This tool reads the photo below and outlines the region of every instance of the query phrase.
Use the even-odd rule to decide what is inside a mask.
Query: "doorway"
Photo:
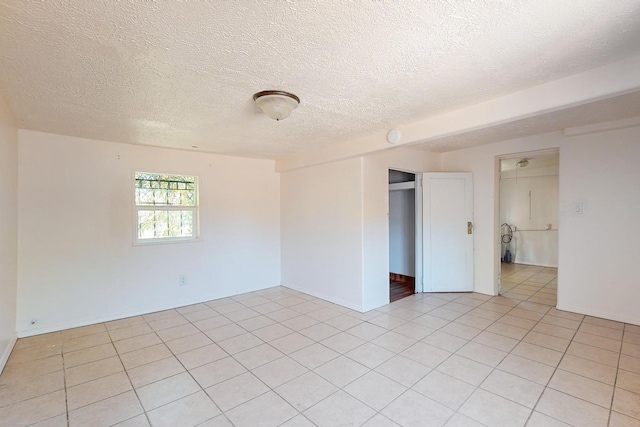
[[[557,301],[558,239],[559,152],[536,154],[523,154],[500,159],[499,192],[500,273],[499,294],[516,300],[555,306]]]
[[[388,196],[389,204],[389,295],[390,303],[411,295],[416,292],[416,174],[397,170],[389,169],[389,192]]]

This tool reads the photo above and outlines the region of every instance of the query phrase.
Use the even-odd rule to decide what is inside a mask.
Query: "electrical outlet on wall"
[[[180,286],[184,286],[187,285],[187,279],[186,275],[180,275],[179,280],[179,284]]]

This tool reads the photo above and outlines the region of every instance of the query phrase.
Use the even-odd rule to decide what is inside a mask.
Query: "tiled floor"
[[[526,280],[502,296],[494,298],[479,294],[417,294],[364,314],[280,287],[157,313],[19,340],[0,381],[0,426],[197,426],[481,426],[640,426],[640,327],[564,312],[541,303],[552,286],[525,285]],[[513,282],[532,272],[513,271]],[[524,302],[521,297],[535,290]]]

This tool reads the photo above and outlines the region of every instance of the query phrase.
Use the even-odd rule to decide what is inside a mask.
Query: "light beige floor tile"
[[[444,424],[454,412],[452,410],[412,390],[408,390],[384,409],[381,413],[402,426],[439,426]]]
[[[153,331],[150,326],[146,323],[139,323],[134,325],[109,331],[109,333],[111,340],[116,341],[133,337],[146,334],[153,333]]]
[[[576,374],[601,382],[611,385],[615,385],[616,373],[616,369],[613,367],[578,357],[567,354],[563,358],[558,368]]]
[[[509,354],[497,349],[473,342],[469,342],[455,353],[458,355],[490,366],[495,367]]]
[[[189,370],[215,361],[224,358],[229,355],[216,344],[210,344],[210,345],[177,355],[178,360]]]
[[[622,414],[615,412],[611,412],[609,427],[640,427],[640,419],[632,418]]]
[[[164,343],[155,345],[130,352],[122,354],[120,358],[126,369],[130,369],[170,357],[173,355]]]
[[[220,411],[203,390],[160,407],[148,412],[148,416],[151,422],[154,427],[172,427],[176,426],[189,427],[198,425],[220,414]]]
[[[244,333],[218,342],[217,343],[223,350],[232,355],[249,349],[265,343],[263,341],[254,335],[250,333]]]
[[[529,329],[521,328],[517,326],[510,324],[497,322],[487,327],[486,331],[501,335],[506,336],[513,339],[520,340],[528,333]]]
[[[401,355],[432,368],[434,368],[440,364],[449,357],[452,353],[427,344],[422,342],[418,342],[400,354]]]
[[[0,385],[7,384],[17,381],[23,381],[27,378],[63,370],[63,360],[61,355],[56,355],[47,358],[35,360],[19,364],[7,365],[0,376]]]
[[[446,328],[452,324],[450,324],[441,330],[434,332],[422,340],[422,342],[449,352],[455,352],[468,343],[468,340],[459,337],[452,334],[441,332]]]
[[[233,355],[235,356],[233,357],[248,369],[253,369],[284,356],[284,354],[268,344],[263,344]]]
[[[431,371],[431,368],[400,355],[397,355],[385,362],[374,370],[384,375],[407,387],[411,387],[428,373]]]
[[[307,372],[309,370],[289,357],[282,357],[252,370],[251,372],[269,387],[275,388]]]
[[[526,427],[571,427],[570,425],[536,411],[534,411],[531,415],[528,422],[527,421]]]
[[[276,393],[283,398],[296,409],[300,411],[304,411],[322,400],[338,390],[335,386],[320,376],[312,372],[308,372],[282,385],[275,389]]]
[[[573,339],[573,341],[580,343],[589,345],[607,350],[616,352],[620,352],[622,343],[621,341],[608,338],[578,331]]]
[[[0,408],[0,426],[5,427],[11,427],[34,424],[65,413],[66,411],[65,394],[64,390],[61,390]]]
[[[623,342],[621,353],[631,356],[640,358],[640,345],[629,343],[631,342]]]
[[[141,316],[148,322],[162,320],[176,317],[180,317],[180,315],[177,311],[173,309],[168,309],[170,310],[165,310],[148,314]]]
[[[199,332],[199,333],[180,338],[166,342],[166,344],[172,352],[176,355],[212,344],[213,342],[203,333]]]
[[[269,326],[274,325],[276,322],[269,318],[263,315],[259,315],[254,317],[237,322],[237,324],[247,331],[252,331]]]
[[[190,305],[177,308],[176,307],[176,311],[182,315],[199,311],[209,309],[209,307],[203,303],[197,303]]]
[[[229,324],[204,331],[204,332],[209,338],[215,342],[219,342],[248,332],[233,322]]]
[[[155,331],[158,331],[189,323],[183,316],[179,315],[159,320],[148,321],[149,326]]]
[[[345,353],[354,349],[365,343],[365,341],[346,332],[342,332],[325,339],[319,343],[339,353]],[[388,344],[389,339],[388,339],[383,342]],[[412,340],[410,338],[404,337],[408,340]]]
[[[12,352],[8,360],[6,365],[10,366],[14,364],[19,364],[27,362],[50,357],[61,354],[61,345],[50,344],[48,345],[36,346],[19,349]]]
[[[134,392],[130,391],[97,402],[69,412],[69,427],[102,426],[109,426],[131,418],[144,412],[143,411]]]
[[[338,329],[323,323],[320,323],[304,329],[299,330],[298,332],[307,337],[315,341],[321,341],[329,337],[337,334],[342,332]]]
[[[556,367],[562,358],[563,353],[543,347],[524,342],[520,342],[511,353],[525,358],[551,366]]]
[[[481,389],[477,389],[462,406],[459,411],[461,413],[488,426],[523,426],[531,413],[531,410],[519,404]]]
[[[541,320],[544,316],[544,314],[532,311],[526,310],[517,307],[513,309],[507,314],[517,317],[520,317],[525,319],[530,320],[537,322]]]
[[[286,307],[270,312],[264,314],[268,317],[277,322],[282,322],[292,318],[300,316],[300,313],[291,309],[287,307]]]
[[[111,357],[70,368],[65,370],[65,376],[66,386],[69,387],[93,380],[120,372],[124,370],[122,363],[118,357]]]
[[[233,427],[233,426],[226,416],[223,414],[221,414],[199,425],[198,427]]]
[[[394,332],[390,331],[372,340],[371,342],[379,346],[395,353],[399,353],[403,351],[412,345],[417,342],[417,340]]]
[[[492,368],[483,364],[479,363],[457,355],[453,355],[435,369],[439,371],[471,384],[475,386],[479,386],[489,374],[492,370]]]
[[[610,407],[613,394],[613,387],[609,385],[596,381],[565,371],[557,370],[549,383],[548,387],[601,406],[608,409]]]
[[[317,343],[290,354],[289,356],[301,364],[309,369],[314,369],[323,364],[339,356],[340,354],[320,344]]]
[[[201,390],[200,386],[196,382],[188,373],[184,372],[135,389],[137,394],[144,409],[148,411],[182,398]]]
[[[121,394],[132,389],[128,376],[124,371],[108,376],[67,388],[67,400],[68,410],[71,411],[107,398]]]
[[[380,365],[395,355],[394,353],[390,351],[369,342],[345,354],[348,357],[372,369]]]
[[[102,345],[64,354],[64,364],[66,368],[71,368],[83,364],[92,362],[110,357],[117,356],[117,353],[112,343]]]
[[[250,372],[246,372],[230,379],[217,384],[206,389],[207,393],[222,411],[227,411],[269,391],[269,388],[254,375]]]
[[[29,377],[22,380],[6,384],[0,383],[0,407],[4,407],[13,404],[42,395],[51,393],[58,390],[64,389],[64,376],[62,371],[57,371],[47,374]]]
[[[59,346],[62,342],[61,336],[60,332],[53,332],[51,333],[43,334],[29,337],[25,338],[19,338],[14,346],[14,350],[18,350],[30,347],[45,347],[51,345]]]
[[[362,323],[349,329],[345,332],[360,338],[366,341],[369,341],[385,333],[387,330],[379,326],[368,323]]]
[[[623,328],[612,329],[612,328],[591,323],[587,323],[588,315],[584,322],[580,325],[579,331],[596,335],[611,339],[618,340],[622,340],[623,332]]]
[[[557,316],[550,313],[541,318],[541,323],[552,325],[569,329],[575,332],[580,326],[581,322],[580,320],[570,319],[563,317]]]
[[[296,332],[293,333],[274,340],[270,342],[270,345],[285,354],[289,354],[297,351],[314,344],[313,340],[298,333]]]
[[[269,342],[288,335],[293,333],[293,330],[284,326],[280,324],[276,324],[268,326],[253,331],[252,333],[259,338],[266,342]]]
[[[352,382],[366,373],[370,371],[370,369],[355,361],[344,356],[339,356],[316,368],[314,372],[335,385],[341,388]]]
[[[104,323],[106,329],[110,331],[131,326],[138,324],[144,323],[146,322],[142,316],[134,316],[136,317],[131,317],[112,321]]]
[[[104,331],[104,332],[95,333],[90,335],[85,335],[70,339],[66,341],[63,340],[62,349],[64,353],[71,352],[110,343],[111,339],[108,332]]]
[[[609,411],[602,407],[577,398],[550,388],[546,388],[535,410],[551,417],[576,427],[603,427],[607,425]]]
[[[277,426],[292,418],[297,415],[297,411],[284,400],[272,391],[269,391],[225,413],[234,426],[239,427],[252,427],[260,425],[270,425]]]
[[[512,374],[499,370],[494,370],[485,380],[480,387],[485,390],[509,400],[513,401],[529,408],[533,408],[544,390],[544,386]]]
[[[191,335],[196,334],[201,331],[190,323],[182,325],[171,328],[161,330],[157,332],[157,335],[165,342],[173,340]]]
[[[184,371],[184,367],[178,361],[175,357],[170,357],[152,363],[128,370],[128,374],[133,385],[133,386],[137,388],[165,378],[175,375]]]
[[[616,387],[618,387],[634,393],[640,394],[640,374],[635,373],[623,370],[619,370],[617,376]]]
[[[340,330],[345,331],[355,326],[359,325],[362,321],[356,318],[346,314],[342,314],[338,316],[330,319],[323,322],[329,325]]]
[[[426,337],[430,334],[434,332],[434,330],[425,326],[424,326],[410,322],[393,329],[393,332],[412,338],[416,340],[420,340]]]
[[[343,390],[377,411],[381,410],[404,392],[408,388],[374,371],[371,371],[346,386]]]
[[[122,340],[114,342],[116,349],[119,354],[122,354],[162,343],[159,337],[154,333],[153,333],[143,335]]]
[[[569,346],[570,340],[557,337],[533,331],[531,331],[525,337],[522,341],[561,352],[565,352],[568,346]]]
[[[65,414],[50,418],[46,420],[31,425],[30,427],[67,427],[67,418],[66,414]]]
[[[582,344],[576,342],[572,342],[565,353],[608,365],[614,367],[618,365],[619,353]]]
[[[399,425],[383,415],[379,413],[371,418],[365,423],[361,427],[399,427]],[[309,426],[313,426],[313,424],[309,424]]]
[[[190,370],[190,372],[193,376],[204,389],[221,382],[234,377],[247,371],[243,366],[231,357],[228,357]]]
[[[207,319],[214,317],[219,316],[219,313],[213,309],[208,308],[203,310],[199,310],[194,312],[182,314],[184,318],[185,318],[191,322],[195,322]]]
[[[340,425],[360,425],[372,417],[375,413],[372,409],[343,391],[339,391],[304,412],[304,415],[319,427],[326,427]]]
[[[472,341],[481,344],[498,349],[505,352],[509,352],[517,345],[519,341],[502,335],[497,334],[490,332],[484,331],[475,337]]]
[[[540,322],[532,329],[532,331],[564,339],[570,340],[575,336],[575,331],[573,330],[553,325]]]
[[[612,408],[612,410],[637,419],[640,419],[640,394],[633,393],[623,389],[617,388],[615,390]]]
[[[204,319],[193,322],[193,325],[199,329],[204,332],[214,329],[219,328],[223,326],[233,324],[230,320],[225,317],[221,315],[217,315],[212,317],[208,317]]]
[[[619,365],[620,369],[626,370],[640,375],[640,358],[637,358],[622,354],[621,353],[619,361]]]
[[[416,391],[425,396],[445,406],[457,411],[467,398],[468,399],[475,389],[475,387],[465,382],[445,374],[438,371],[432,371],[425,377],[412,387],[412,390]]]
[[[623,338],[623,341],[638,345],[640,344],[640,334],[633,333],[626,331],[625,330]]]
[[[106,332],[107,330],[104,324],[101,323],[97,324],[91,325],[70,329],[68,329],[61,332],[61,336],[63,343],[80,337],[92,335],[93,334]]]
[[[439,329],[450,323],[451,321],[427,313],[411,321],[413,323],[428,327],[435,330]]]
[[[234,322],[238,322],[252,318],[260,315],[260,313],[249,308],[244,308],[242,309],[225,314],[225,316]]]

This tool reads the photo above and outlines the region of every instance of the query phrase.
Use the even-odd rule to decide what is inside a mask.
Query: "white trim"
[[[1,357],[0,358],[0,374],[1,374],[8,361],[9,358],[17,341],[17,338],[14,338],[10,340],[8,345],[5,349]]]
[[[415,186],[415,181],[409,181],[405,182],[395,183],[389,184],[389,191],[408,190],[410,190],[415,189],[416,185]]]

